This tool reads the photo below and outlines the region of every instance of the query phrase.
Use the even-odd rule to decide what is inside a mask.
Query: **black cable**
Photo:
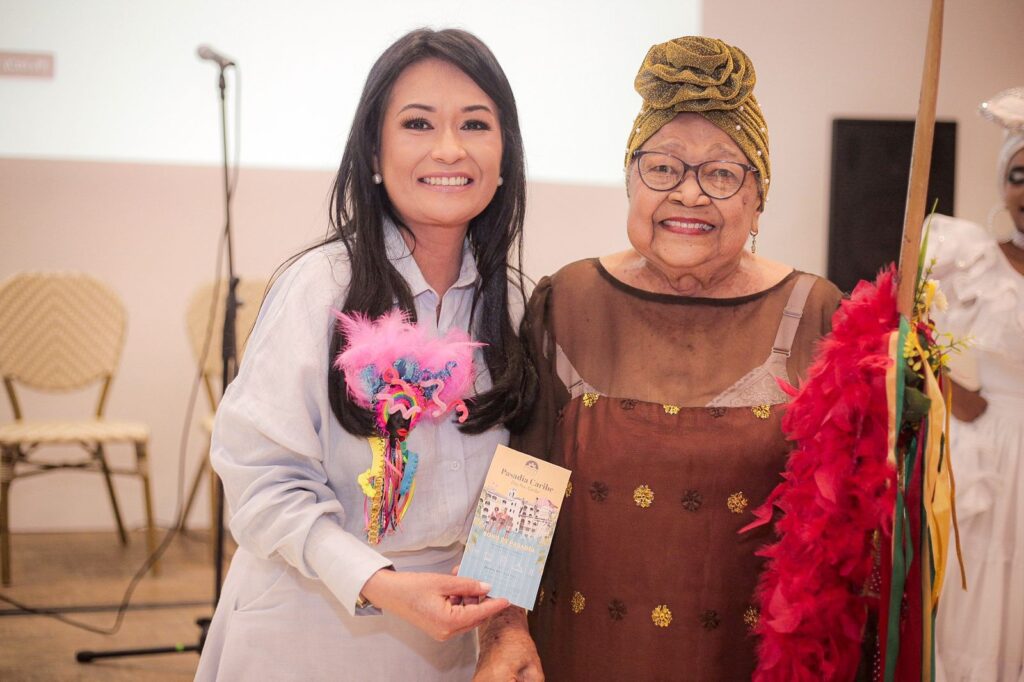
[[[163,555],[184,524],[184,492],[185,466],[195,407],[211,345],[218,303],[220,296],[224,251],[228,235],[225,227],[218,244],[213,290],[203,344],[197,362],[197,370],[190,392],[180,438],[177,489],[176,493],[175,522],[167,531],[159,546],[146,558],[130,580],[124,592],[116,613],[113,625],[108,628],[101,628],[66,617],[50,608],[33,607],[22,603],[0,592],[0,600],[26,613],[48,617],[95,634],[114,635],[119,631],[135,590],[145,575]],[[236,102],[235,107],[235,123],[236,127],[234,165],[227,200],[229,204],[237,187],[240,155],[240,73],[235,65]]]
[[[26,605],[0,592],[0,600],[30,614],[46,616],[67,624],[96,634],[113,635],[119,631],[133,594],[139,583],[152,566],[161,558],[178,532],[184,513],[183,505],[185,464],[195,405],[205,368],[205,364],[211,343],[219,291],[225,241],[223,234],[218,246],[214,289],[203,346],[198,362],[197,370],[190,393],[180,439],[178,477],[175,516],[176,522],[166,532],[160,544],[144,561],[131,578],[124,592],[112,626],[105,628],[101,628],[80,622],[49,610]]]
[[[80,605],[36,607],[27,607],[33,609],[40,615],[76,613],[92,613],[117,611],[121,605],[117,603],[109,604],[90,604]],[[147,602],[130,604],[126,610],[133,611],[173,609],[209,605],[209,599],[201,600],[188,600],[164,602]],[[0,618],[7,617],[22,617],[26,615],[25,610],[21,608],[0,609]]]

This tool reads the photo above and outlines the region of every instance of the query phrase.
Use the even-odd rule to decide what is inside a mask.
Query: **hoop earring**
[[[379,173],[374,173],[372,177],[372,179],[373,183],[378,185],[382,184],[383,179],[381,174]]]
[[[1017,248],[1024,251],[1024,232],[1019,231],[1021,230],[1014,229],[1010,242]]]
[[[1008,210],[1004,204],[1000,202],[992,206],[987,215],[986,226],[987,232],[991,235],[995,235],[995,228],[994,223],[996,216],[1000,214],[1003,210]]]
[[[749,233],[751,237],[751,254],[756,254],[756,242],[758,231],[751,229]]]

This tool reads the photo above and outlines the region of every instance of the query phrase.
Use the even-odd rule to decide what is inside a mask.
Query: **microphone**
[[[222,69],[231,66],[235,66],[235,62],[229,58],[217,52],[207,45],[202,43],[197,49],[197,54],[201,59],[216,62]]]

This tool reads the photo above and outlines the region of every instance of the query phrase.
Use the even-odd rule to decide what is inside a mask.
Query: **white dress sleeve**
[[[996,240],[979,225],[963,220],[935,215],[929,242],[929,253],[935,256],[933,276],[938,279],[949,303],[949,309],[942,319],[944,327],[940,329],[968,339],[977,351],[1013,359],[1019,357],[1020,339],[1024,329],[1024,316],[1021,312],[1021,298],[1020,275],[1009,265]]]
[[[980,389],[976,357],[971,347],[982,315],[987,294],[985,283],[993,263],[995,243],[981,226],[966,220],[935,214],[931,219],[926,262],[932,264],[932,278],[938,281],[948,306],[946,310],[933,310],[933,317],[939,332],[951,334],[953,338],[967,342],[965,348],[950,355],[950,371],[955,381],[965,388],[976,391]]]
[[[211,463],[223,481],[230,515],[230,529],[239,544],[263,559],[277,554],[307,577],[322,580],[348,611],[353,612],[362,586],[373,573],[392,562],[341,527],[347,513],[327,475],[324,464],[325,448],[321,432],[333,417],[327,395],[328,348],[332,322],[331,307],[339,304],[347,282],[347,265],[341,256],[319,248],[293,264],[276,282],[265,301],[249,341],[238,377],[233,381],[218,408],[211,448]]]

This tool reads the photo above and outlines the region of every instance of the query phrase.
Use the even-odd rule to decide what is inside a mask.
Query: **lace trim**
[[[705,407],[742,407],[767,404],[774,405],[789,402],[789,396],[778,385],[777,376],[788,381],[788,373],[786,369],[786,356],[773,352],[770,358],[763,364],[755,368],[708,403]]]
[[[789,396],[779,387],[776,377],[780,377],[788,381],[788,374],[786,370],[786,357],[778,353],[772,353],[770,358],[763,364],[752,370],[705,405],[696,407],[746,407],[765,404],[774,405],[788,402]],[[556,361],[556,372],[559,378],[566,387],[572,399],[578,398],[589,393],[608,397],[607,393],[596,388],[582,378],[559,345],[555,343]]]

